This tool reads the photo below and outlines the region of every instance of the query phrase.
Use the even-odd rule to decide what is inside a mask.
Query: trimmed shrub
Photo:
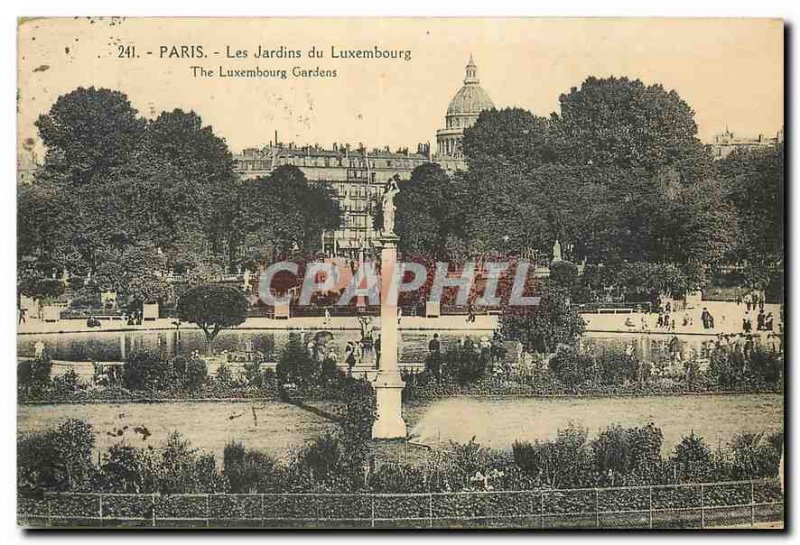
[[[122,378],[124,386],[129,389],[136,390],[154,390],[164,385],[169,374],[170,366],[162,361],[160,356],[157,352],[144,350],[138,350],[133,352],[129,355],[123,368]]]

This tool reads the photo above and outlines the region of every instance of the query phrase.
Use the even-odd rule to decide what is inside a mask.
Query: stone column
[[[376,394],[376,417],[372,430],[372,439],[394,439],[406,437],[406,425],[402,417],[402,404],[401,395],[404,384],[400,376],[398,361],[398,326],[396,301],[389,301],[388,293],[396,265],[398,236],[391,234],[383,234],[380,239],[381,245],[381,353],[378,370],[373,384]]]

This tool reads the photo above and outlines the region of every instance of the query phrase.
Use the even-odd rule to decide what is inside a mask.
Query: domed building
[[[462,159],[463,155],[461,143],[465,129],[475,123],[481,111],[494,108],[494,104],[484,89],[480,86],[480,82],[477,76],[477,68],[471,55],[466,68],[466,74],[463,87],[458,91],[449,104],[445,119],[445,128],[437,130],[437,137],[438,157],[443,158]]]

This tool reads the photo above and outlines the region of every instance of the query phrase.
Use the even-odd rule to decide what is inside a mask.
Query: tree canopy
[[[195,287],[187,291],[180,297],[177,307],[178,318],[182,321],[193,323],[202,329],[206,336],[207,345],[209,349],[214,339],[222,329],[242,324],[246,320],[249,304],[242,292],[233,287],[210,284]]]

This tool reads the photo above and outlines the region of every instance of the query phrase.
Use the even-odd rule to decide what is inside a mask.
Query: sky
[[[150,118],[167,109],[195,110],[234,151],[266,144],[277,130],[280,141],[302,144],[364,143],[367,147],[416,148],[417,142],[435,142],[435,130],[443,126],[448,103],[461,86],[468,57],[473,55],[482,85],[497,107],[519,106],[542,116],[558,111],[558,97],[589,77],[623,76],[675,90],[693,108],[702,141],[728,128],[740,136],[773,135],[783,126],[783,22],[775,19],[535,19],[435,19],[171,18],[79,19],[29,19],[18,26],[18,143],[37,136],[34,120],[49,109],[58,97],[82,85],[122,90],[141,114]],[[193,78],[191,66],[232,69],[336,69],[337,78]],[[411,59],[331,59],[329,50],[371,49],[411,51]],[[160,58],[160,47],[201,45],[208,58]],[[253,59],[259,45],[264,49],[286,48],[303,52],[300,59]],[[138,58],[119,58],[120,48],[133,45]],[[227,50],[248,50],[248,58],[227,59]],[[323,59],[309,59],[306,52],[314,46],[326,53]]]

